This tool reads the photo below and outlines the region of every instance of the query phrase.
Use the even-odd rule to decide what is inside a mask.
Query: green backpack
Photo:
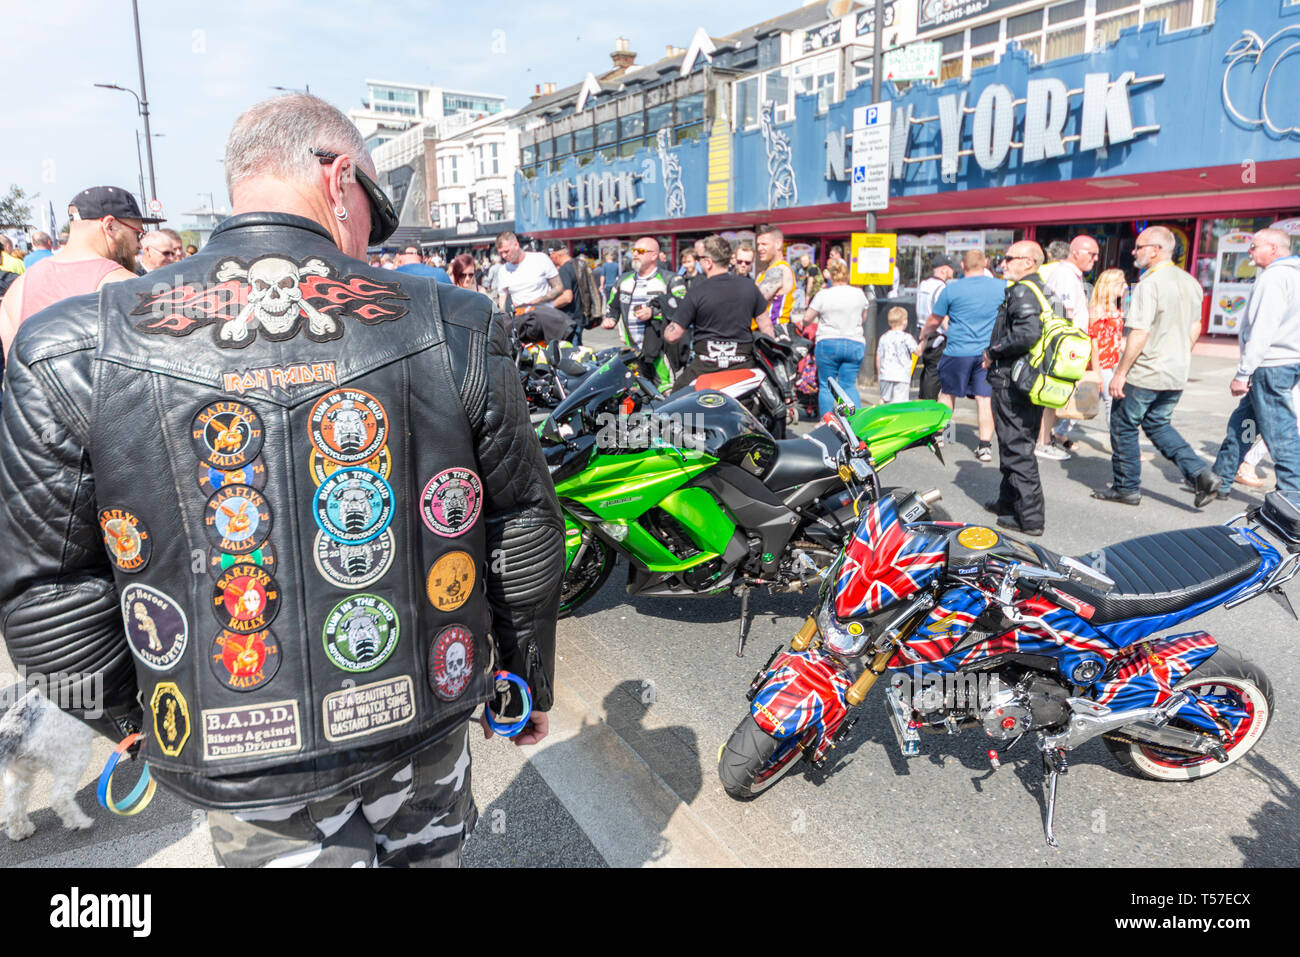
[[[1068,402],[1076,385],[1089,368],[1092,344],[1088,334],[1072,324],[1068,317],[1058,315],[1037,283],[1024,282],[1041,303],[1042,334],[1028,353],[1013,366],[1012,379],[1016,386],[1026,392],[1033,404],[1055,409],[1063,408]]]

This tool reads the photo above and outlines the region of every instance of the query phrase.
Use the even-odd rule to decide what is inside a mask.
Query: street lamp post
[[[138,60],[141,94],[139,98],[140,104],[140,111],[143,118],[146,150],[148,158],[149,176],[151,195],[150,199],[156,199],[157,195],[152,148],[147,97],[138,11],[138,0],[133,0],[133,11]]]

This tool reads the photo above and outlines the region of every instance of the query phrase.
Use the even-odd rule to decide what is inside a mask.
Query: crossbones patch
[[[464,693],[474,676],[475,648],[473,636],[469,629],[461,625],[451,625],[440,632],[430,648],[428,666],[430,687],[438,697],[446,701],[454,700]]]
[[[259,257],[248,264],[237,258],[223,259],[215,266],[207,284],[185,284],[154,294],[141,293],[131,316],[147,316],[133,325],[140,333],[185,336],[204,326],[215,324],[213,341],[222,348],[244,348],[253,342],[259,330],[263,337],[275,341],[291,340],[304,330],[308,338],[321,343],[342,337],[344,315],[369,325],[406,316],[407,308],[383,300],[409,300],[397,283],[378,282],[356,274],[336,279],[336,269],[322,258],[310,257],[298,261],[275,255]]]

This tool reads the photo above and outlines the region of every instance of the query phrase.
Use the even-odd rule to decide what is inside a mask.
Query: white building
[[[437,122],[457,114],[482,115],[488,116],[500,113],[504,108],[505,96],[447,89],[443,87],[367,79],[368,94],[359,109],[349,110],[348,115],[366,139],[366,146],[372,150],[421,122]]]

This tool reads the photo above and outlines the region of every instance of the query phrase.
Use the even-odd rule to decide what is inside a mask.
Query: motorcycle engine
[[[982,708],[977,716],[989,736],[998,740],[1008,740],[1035,729],[1049,727],[1063,723],[1068,719],[1067,690],[1057,683],[1045,677],[1031,673],[1026,675],[1013,685],[1004,684],[990,695],[986,706]]]

